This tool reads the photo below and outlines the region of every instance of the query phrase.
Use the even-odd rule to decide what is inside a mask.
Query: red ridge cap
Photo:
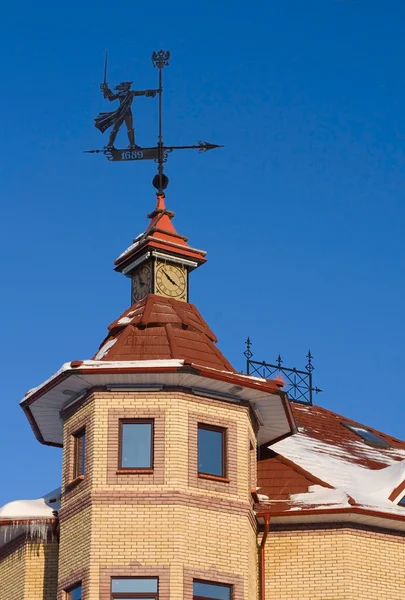
[[[405,480],[404,480],[392,491],[388,499],[392,501],[402,492],[405,490]]]

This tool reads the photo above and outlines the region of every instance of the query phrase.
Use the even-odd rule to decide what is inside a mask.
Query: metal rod
[[[159,63],[159,123],[158,140],[159,154],[158,163],[159,185],[159,192],[161,192],[163,188],[162,184],[163,166],[163,137],[162,130],[163,126],[162,113],[162,100],[163,88],[162,75],[163,65]]]
[[[162,101],[163,89],[163,78],[162,74],[163,68],[169,65],[170,52],[161,50],[152,54],[152,61],[154,66],[158,68],[159,72],[158,80],[159,84],[158,90],[159,96],[159,112],[158,135],[158,161],[157,159],[158,167],[158,183],[159,193],[162,193],[163,189],[163,165],[165,156],[163,142],[163,105]]]

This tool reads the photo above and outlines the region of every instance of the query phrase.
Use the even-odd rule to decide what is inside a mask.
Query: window
[[[111,583],[111,596],[112,600],[120,600],[118,599],[127,600],[133,599],[148,600],[158,600],[158,578],[130,578],[112,578]]]
[[[153,419],[145,420],[140,419],[132,420],[122,419],[120,422],[120,437],[119,460],[119,469],[153,470],[153,449],[154,423]]]
[[[221,477],[226,477],[225,461],[226,451],[226,430],[222,428],[198,423],[198,473],[200,474]]]
[[[249,473],[248,473],[250,489],[256,489],[257,484],[256,477],[257,479],[256,471],[257,473],[256,462],[256,449],[254,445],[250,439],[249,441]]]
[[[81,476],[84,476],[85,470],[85,460],[86,440],[85,429],[81,429],[80,431],[74,434],[74,459],[73,478],[75,479]]]
[[[66,592],[66,596],[67,600],[82,600],[82,585],[80,584],[72,588],[70,588],[70,590]]]
[[[373,433],[369,430],[363,427],[344,422],[340,423],[348,429],[357,435],[361,438],[368,444],[372,446],[384,448],[390,448],[389,443],[384,440]]]
[[[193,583],[193,600],[231,600],[232,596],[232,586],[227,585],[223,584],[217,584],[194,580]]]
[[[398,505],[403,506],[405,506],[405,496],[403,496],[398,503]]]

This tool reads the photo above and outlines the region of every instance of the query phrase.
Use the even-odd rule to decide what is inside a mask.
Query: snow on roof
[[[61,489],[57,488],[40,498],[33,500],[18,500],[10,502],[0,508],[0,521],[14,521],[28,519],[45,519],[53,517],[53,512],[60,510],[61,493]]]
[[[180,367],[184,365],[184,360],[172,359],[165,360],[148,360],[126,361],[111,361],[89,360],[80,361],[80,366],[85,368],[96,369],[94,370],[107,368],[111,369],[132,368],[161,368]],[[40,385],[29,390],[23,399],[20,404],[24,402],[32,396],[35,392],[44,387],[66,371],[75,370],[72,366],[71,361],[63,364],[61,368],[53,375]],[[111,348],[112,344],[106,349],[107,342],[98,352],[106,352]]]
[[[156,360],[146,360],[124,361],[105,361],[101,362],[97,360],[84,360],[81,365],[82,367],[98,369],[99,368],[120,368],[124,367],[133,368],[161,368],[182,367],[184,364],[184,360],[176,359],[158,359]]]
[[[53,380],[64,372],[71,369],[71,362],[66,362],[61,366],[59,370],[46,380],[39,385],[35,387],[29,389],[26,393],[24,398],[20,403],[32,395],[38,390],[44,387]]]
[[[168,359],[115,361],[101,360],[115,343],[116,337],[102,346],[98,352],[95,360],[86,360],[80,361],[80,367],[88,369],[120,369],[125,368],[129,369],[170,368],[179,368],[184,366],[185,361],[182,359]],[[44,387],[66,371],[75,370],[70,362],[63,364],[61,368],[53,375],[40,385],[29,390],[21,402],[22,403],[28,399],[37,391]],[[204,369],[231,375],[243,380],[248,380],[258,383],[271,383],[271,381],[257,377],[245,375],[228,371],[215,369],[204,366]],[[196,367],[201,366],[196,363]]]
[[[116,343],[117,339],[118,338],[115,338],[107,342],[100,348],[95,357],[95,360],[100,360],[105,356],[109,353],[108,352],[112,346]]]
[[[290,494],[291,505],[295,505],[295,510],[300,507],[332,508],[350,506],[350,499],[354,500],[357,505],[399,514],[405,516],[405,508],[396,505],[388,499],[393,490],[405,479],[405,450],[398,449],[388,449],[384,451],[384,458],[379,460],[389,465],[379,469],[370,469],[355,462],[353,455],[348,449],[315,439],[301,432],[272,445],[271,450],[283,456],[314,476],[333,487],[329,488],[318,485],[310,486],[306,493]],[[366,451],[374,461],[381,449],[370,448],[366,447]],[[354,447],[358,444],[363,446],[362,442],[350,442]]]
[[[128,254],[136,247],[139,245],[141,239],[145,234],[145,232],[141,232],[143,233],[138,234],[131,245],[122,253],[118,256],[117,261],[119,260]]]

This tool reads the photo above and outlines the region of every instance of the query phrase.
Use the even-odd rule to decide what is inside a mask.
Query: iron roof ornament
[[[111,102],[118,101],[119,105],[115,110],[108,112],[101,112],[94,120],[95,127],[103,133],[110,129],[108,144],[101,149],[84,151],[88,153],[103,153],[109,161],[118,162],[128,162],[146,160],[153,160],[157,165],[157,174],[153,179],[153,185],[161,195],[168,185],[169,180],[164,171],[164,165],[167,161],[169,153],[178,150],[196,150],[200,154],[223,146],[201,141],[193,145],[165,146],[163,139],[163,69],[169,66],[170,52],[162,50],[152,52],[152,65],[158,69],[158,89],[132,90],[132,81],[124,81],[115,86],[114,90],[110,89],[107,79],[108,55],[106,51],[104,67],[104,78],[100,88],[105,99]],[[133,99],[141,96],[152,98],[158,97],[158,138],[156,146],[139,146],[135,139],[135,130],[132,109]],[[115,142],[120,129],[125,122],[129,145],[125,148],[116,148]]]
[[[252,343],[249,336],[245,342],[246,348],[244,355],[246,358],[246,371],[247,375],[262,377],[268,379],[280,376],[284,379],[285,385],[284,389],[288,394],[289,399],[295,402],[312,405],[313,403],[313,392],[317,394],[323,391],[319,387],[313,386],[312,373],[315,368],[312,362],[313,356],[309,350],[306,356],[308,360],[305,370],[296,369],[283,366],[283,360],[279,353],[275,364],[271,364],[264,361],[258,361],[252,360],[253,354],[251,349]]]

